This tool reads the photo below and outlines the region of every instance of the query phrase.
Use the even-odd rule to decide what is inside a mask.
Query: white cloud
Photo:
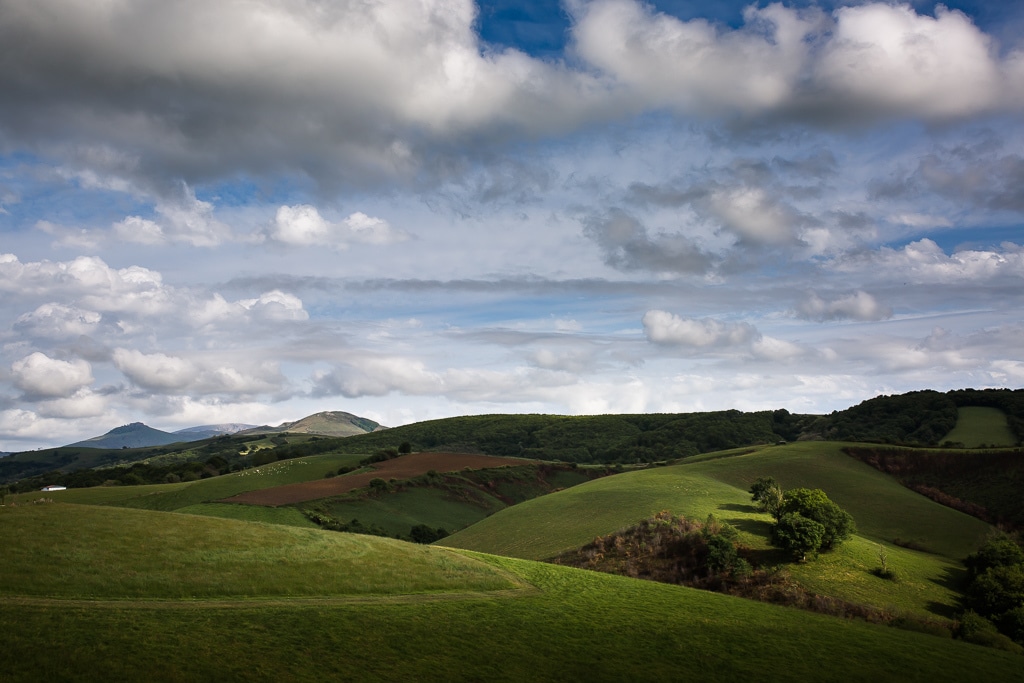
[[[797,344],[780,339],[767,336],[763,336],[754,340],[751,345],[751,350],[754,357],[760,359],[775,362],[781,362],[793,360],[807,355],[807,350]]]
[[[808,297],[798,305],[797,312],[801,317],[819,322],[848,319],[862,321],[877,321],[887,319],[892,316],[892,309],[882,304],[869,294],[863,291],[856,292],[827,301],[815,293],[810,293]]]
[[[109,398],[86,390],[80,390],[71,396],[37,403],[34,407],[39,416],[46,418],[55,418],[63,420],[75,420],[98,417],[104,415],[109,405]]]
[[[58,359],[53,359],[40,352],[35,352],[14,363],[11,368],[15,386],[24,391],[26,395],[32,398],[60,398],[67,397],[94,381],[90,364],[84,360],[63,361]]]
[[[932,239],[924,238],[897,249],[882,247],[878,251],[853,254],[838,258],[832,267],[840,271],[864,273],[883,279],[896,280],[920,284],[970,282],[992,280],[999,277],[1018,278],[1024,277],[1024,248],[1016,244],[1004,243],[1000,251],[988,250],[961,250],[948,255]]]
[[[160,245],[166,243],[166,237],[161,227],[153,221],[136,216],[130,216],[113,225],[113,233],[118,238],[130,242],[151,245]]]
[[[63,338],[89,334],[95,331],[102,318],[101,314],[94,311],[84,310],[76,307],[54,302],[39,305],[34,311],[19,316],[14,325],[17,331],[30,335],[53,338]]]
[[[174,391],[184,389],[193,383],[199,374],[197,369],[189,360],[160,353],[145,354],[137,350],[132,349],[116,348],[113,353],[112,359],[115,366],[137,386],[156,391]]]
[[[724,228],[737,235],[744,241],[756,244],[777,245],[790,244],[794,242],[796,229],[801,221],[800,216],[792,209],[773,199],[762,188],[741,187],[727,190],[716,191],[707,200],[708,211]]]
[[[718,348],[745,345],[758,338],[759,334],[753,326],[747,323],[729,323],[709,318],[700,319],[686,318],[661,310],[651,310],[644,314],[642,321],[645,335],[650,342],[661,345],[697,348]]]
[[[640,106],[669,106],[686,111],[708,113],[729,109],[748,111],[778,107],[791,99],[794,88],[807,60],[810,45],[806,39],[820,23],[819,12],[803,14],[774,5],[764,9],[748,8],[745,13],[747,28],[735,31],[723,31],[702,19],[683,21],[666,14],[654,12],[650,6],[630,0],[598,0],[594,2],[573,2],[568,5],[576,20],[572,33],[575,52],[587,62],[614,77],[616,84],[627,89]]]
[[[338,223],[332,223],[323,218],[317,209],[310,205],[297,205],[295,206],[282,206],[278,209],[270,234],[271,238],[287,244],[299,246],[325,246],[337,249],[344,249],[353,243],[379,245],[388,245],[408,239],[408,235],[391,227],[386,220],[369,216],[361,212],[355,212]]]
[[[983,33],[962,13],[937,6],[934,18],[916,13],[910,5],[874,4],[838,8],[831,37],[815,64],[815,81],[838,100],[857,110],[940,118],[959,117],[989,110],[1001,104],[1003,87],[1011,84],[1004,82],[993,41]]]

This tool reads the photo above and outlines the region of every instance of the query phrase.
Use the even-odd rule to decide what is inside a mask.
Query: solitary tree
[[[5,504],[5,500],[6,496],[10,493],[10,488],[5,485],[0,487],[0,505]]]

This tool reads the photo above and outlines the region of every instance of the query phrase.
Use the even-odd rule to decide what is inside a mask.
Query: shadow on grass
[[[731,518],[722,520],[742,531],[748,533],[766,538],[770,538],[771,534],[772,523],[766,520],[746,518]]]
[[[967,573],[966,569],[961,567],[949,567],[944,569],[941,575],[935,578],[928,579],[932,582],[957,593],[962,593],[964,587],[966,583]],[[956,605],[949,605],[930,601],[927,606],[928,611],[940,616],[948,618],[954,618],[959,609]]]
[[[747,504],[738,504],[728,503],[719,505],[717,509],[729,511],[749,513],[758,513],[759,511],[755,506]]]

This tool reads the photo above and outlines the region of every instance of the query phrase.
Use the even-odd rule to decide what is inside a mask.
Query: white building
[[[44,491],[57,491],[66,490],[67,487],[59,485],[50,485],[44,487],[39,490]]]

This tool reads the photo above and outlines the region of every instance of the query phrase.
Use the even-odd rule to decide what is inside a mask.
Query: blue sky
[[[780,408],[821,414],[882,394],[929,388],[1024,387],[1024,125],[1024,9],[1018,3],[759,3],[605,0],[557,3],[245,0],[241,2],[0,0],[0,418],[0,450],[11,451],[72,442],[136,420],[167,430],[208,423],[278,423],[322,410],[346,410],[390,425],[459,414],[502,412],[577,414]]]

